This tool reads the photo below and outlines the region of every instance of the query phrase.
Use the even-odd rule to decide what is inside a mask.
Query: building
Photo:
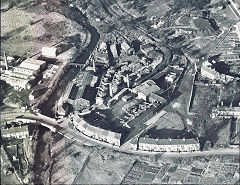
[[[25,126],[18,125],[20,126],[16,127],[13,127],[2,129],[1,132],[3,138],[13,138],[22,139],[28,137],[29,137],[29,129],[27,125]]]
[[[105,42],[101,42],[99,45],[99,46],[98,50],[102,52],[107,50],[107,44]]]
[[[127,102],[135,98],[136,96],[136,94],[134,93],[130,93],[128,94],[123,96],[122,99],[124,102]]]
[[[164,98],[154,93],[152,93],[149,97],[149,101],[152,103],[158,103],[163,104],[167,103],[167,100]]]
[[[159,60],[157,61],[162,61],[163,57],[163,55],[160,51],[154,50],[150,50],[152,51],[148,51],[147,54],[148,57],[154,59]]]
[[[110,47],[111,52],[113,56],[113,58],[118,58],[118,54],[116,46],[116,44],[112,44]]]
[[[132,92],[138,94],[138,98],[147,101],[147,99],[151,94],[156,92],[160,90],[160,86],[159,88],[153,80],[148,80],[146,81],[140,85],[136,87],[133,90],[132,88]]]
[[[56,58],[57,54],[57,48],[53,47],[43,47],[42,50],[42,56],[49,58]]]
[[[240,107],[231,107],[221,106],[221,107],[213,109],[212,116],[213,117],[217,117],[215,116],[227,118],[234,117],[240,118]]]
[[[29,95],[29,100],[32,101],[44,94],[47,90],[47,88],[41,88],[43,89],[32,90],[30,94]]]
[[[151,51],[155,49],[155,46],[151,44],[144,44],[146,45],[141,45],[140,48],[142,52],[146,55],[147,55],[149,51]]]
[[[199,151],[200,149],[200,144],[197,140],[193,139],[162,139],[144,138],[140,138],[139,141],[139,150],[147,151],[164,152],[186,152]]]
[[[22,73],[27,73],[33,75],[37,75],[40,71],[41,70],[45,67],[46,63],[46,61],[38,60],[32,58],[28,58],[30,59],[27,59],[20,64],[19,67],[15,67],[14,70],[14,71]]]
[[[206,66],[202,66],[201,71],[201,75],[204,77],[206,77],[212,80],[216,80],[220,78],[220,74],[216,71],[215,70],[210,68]]]
[[[96,53],[95,57],[95,61],[96,65],[99,65],[108,66],[109,64],[108,54],[106,53]]]
[[[7,81],[5,82],[11,86],[13,86],[15,90],[29,89],[31,88],[31,84],[30,83],[31,79],[24,79],[8,75],[4,74],[1,74],[1,80]]]
[[[75,114],[73,118],[73,123],[76,128],[77,129],[81,132],[87,136],[100,141],[106,142],[115,146],[120,146],[120,144],[121,134],[119,133],[114,132],[107,130],[102,129],[91,125],[87,123],[84,119],[80,118],[79,116]]]
[[[131,48],[128,43],[124,42],[122,43],[121,44],[121,48],[126,54],[130,48]]]
[[[44,71],[43,75],[43,79],[51,79],[57,71],[58,71],[59,67],[58,65],[51,65],[49,69],[45,71]]]

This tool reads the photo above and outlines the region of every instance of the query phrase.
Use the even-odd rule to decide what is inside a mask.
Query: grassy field
[[[1,12],[1,48],[6,50],[7,55],[30,56],[35,53],[40,51],[42,46],[50,46],[60,41],[66,37],[72,35],[79,33],[83,29],[79,25],[67,19],[63,16],[58,13],[52,12],[50,13],[45,10],[44,5],[39,0],[36,4],[28,0],[26,1],[22,1],[12,8],[5,12]]]

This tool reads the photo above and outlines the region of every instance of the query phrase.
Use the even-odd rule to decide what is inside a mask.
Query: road
[[[124,147],[120,148],[107,143],[90,138],[82,133],[75,129],[69,118],[64,119],[61,123],[58,123],[55,119],[39,114],[36,115],[29,112],[25,113],[19,113],[5,114],[5,115],[9,116],[13,119],[20,115],[24,117],[34,119],[40,122],[43,122],[51,126],[57,126],[57,133],[58,133],[69,139],[78,143],[79,143],[90,146],[96,146],[107,147],[117,151],[133,154],[144,155],[148,155],[163,154],[164,157],[176,157],[197,156],[211,155],[222,154],[232,154],[236,155],[239,154],[239,149],[222,149],[206,151],[185,152],[179,153],[165,153],[159,152],[137,151],[131,150],[128,148]],[[148,121],[149,122],[148,126],[136,135],[135,138],[137,137],[143,132],[148,129],[154,124],[155,120],[157,120],[166,113],[165,111],[161,111]],[[129,143],[132,139],[131,139],[127,142]]]

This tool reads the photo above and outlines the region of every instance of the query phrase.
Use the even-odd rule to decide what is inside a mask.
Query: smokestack
[[[93,69],[95,73],[96,71],[95,60],[93,60]]]
[[[109,89],[110,97],[113,97],[112,85],[113,84],[109,83]]]
[[[232,107],[232,103],[231,101],[230,107]]]
[[[223,106],[223,101],[221,101],[221,106]]]
[[[127,77],[127,86],[129,89],[130,85],[129,80],[129,76],[128,73],[126,79]]]
[[[8,70],[8,63],[5,51],[4,49],[3,52],[5,62],[6,70]]]

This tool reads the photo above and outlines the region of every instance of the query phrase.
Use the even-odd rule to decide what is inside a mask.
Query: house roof
[[[79,85],[90,85],[95,76],[91,74],[88,72],[80,72],[77,77],[77,80],[76,80]]]
[[[148,43],[149,44],[141,45],[141,50],[145,50],[154,49],[156,47],[152,44]]]
[[[121,43],[121,48],[125,50],[125,51],[131,48],[130,47],[126,42],[122,42],[124,43]]]
[[[181,145],[194,144],[198,144],[199,142],[197,140],[193,139],[161,139],[145,138],[140,138],[139,141],[139,145],[140,143],[145,144],[161,145]]]
[[[219,73],[213,69],[210,68],[206,66],[202,66],[201,71],[202,73],[204,71],[213,75],[215,75],[215,77],[219,77]]]
[[[168,101],[166,99],[154,93],[152,93],[149,98],[151,98],[161,103],[165,103]]]
[[[29,69],[35,71],[39,70],[40,69],[40,65],[32,63],[27,62],[23,62],[18,66],[21,68]]]
[[[240,107],[231,107],[221,106],[223,107],[219,107],[218,110],[221,111],[229,111],[240,112]]]
[[[34,59],[33,58],[29,58],[24,61],[22,62],[25,62],[35,64],[42,66],[42,65],[46,64],[46,61]]]
[[[28,127],[28,125],[24,125],[26,126],[21,126],[8,128],[6,129],[2,129],[1,132],[3,136],[9,134],[19,133],[24,132],[29,130]]]

